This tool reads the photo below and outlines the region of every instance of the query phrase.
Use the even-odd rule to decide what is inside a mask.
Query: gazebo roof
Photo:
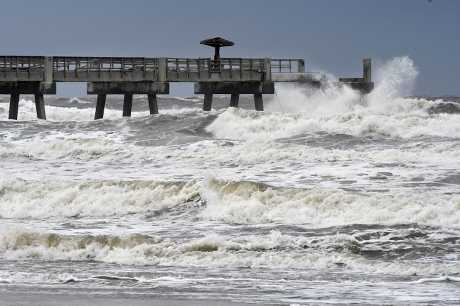
[[[227,40],[221,37],[216,37],[208,39],[207,39],[200,42],[200,44],[201,44],[214,47],[218,47],[233,46],[234,44],[234,42]]]

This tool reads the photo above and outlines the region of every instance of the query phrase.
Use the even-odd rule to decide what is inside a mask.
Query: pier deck
[[[305,83],[317,87],[321,86],[322,74],[306,72],[304,59],[237,58],[180,58],[114,57],[32,56],[0,56],[0,94],[11,94],[9,119],[17,119],[19,94],[35,94],[37,118],[46,119],[43,94],[56,94],[56,82],[86,82],[88,94],[98,94],[95,119],[103,118],[106,94],[125,94],[124,116],[131,116],[132,94],[147,94],[152,115],[158,112],[156,94],[169,94],[169,82],[195,82],[195,93],[205,95],[203,110],[211,110],[212,94],[231,94],[231,106],[237,107],[239,94],[254,94],[256,110],[263,110],[262,94],[274,94],[274,82],[294,82]],[[373,85],[370,79],[370,61],[365,63],[363,78],[343,79],[342,83],[350,83],[353,88],[371,90]]]

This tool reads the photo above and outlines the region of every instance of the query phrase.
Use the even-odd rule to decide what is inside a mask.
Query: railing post
[[[370,82],[372,81],[371,70],[371,60],[370,58],[366,58],[364,59],[363,60],[363,78],[364,82]]]
[[[175,59],[176,71],[176,76],[178,80],[179,78],[179,67],[178,58]]]
[[[300,73],[304,73],[305,71],[305,61],[303,59],[299,59],[298,62],[298,72]]]
[[[44,60],[44,67],[43,65],[44,70],[43,81],[40,85],[40,92],[35,94],[35,99],[37,114],[38,119],[46,119],[43,92],[50,88],[53,88],[54,84],[53,67],[53,57],[45,57]]]
[[[270,81],[271,79],[271,60],[270,58],[266,58],[264,59],[265,81]]]
[[[166,58],[159,58],[158,72],[158,81],[162,82],[166,82],[167,81],[168,71],[168,59]]]
[[[45,57],[45,74],[44,79],[45,83],[52,83],[54,78],[53,75],[53,58],[52,56],[49,56]]]

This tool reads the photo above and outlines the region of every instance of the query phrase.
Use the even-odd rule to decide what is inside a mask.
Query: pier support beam
[[[262,94],[258,93],[256,94],[254,94],[255,110],[258,111],[262,111],[264,110]]]
[[[213,95],[212,93],[205,93],[204,95],[204,99],[203,110],[206,111],[210,111],[212,107],[212,103]]]
[[[239,101],[239,94],[231,94],[230,105],[230,107],[238,107]]]
[[[94,119],[96,120],[98,119],[102,119],[104,115],[104,111],[106,102],[106,94],[98,94],[97,97],[96,108],[95,115]]]
[[[18,115],[19,103],[20,94],[34,95],[37,115],[37,118],[46,120],[45,106],[44,99],[44,94],[56,94],[56,82],[25,81],[2,81],[0,84],[0,94],[6,94],[10,95],[10,105],[8,118],[10,119],[17,120]]]
[[[44,99],[44,95],[41,93],[36,93],[35,96],[35,104],[36,108],[37,118],[40,119],[46,120],[46,116]]]
[[[123,112],[123,117],[131,117],[132,105],[133,95],[131,94],[126,94],[124,95]]]
[[[158,114],[157,94],[169,94],[169,82],[138,81],[117,81],[115,82],[87,82],[87,92],[89,95],[94,94],[98,94],[98,102],[96,108],[96,112],[95,119],[100,119],[103,117],[106,95],[115,94],[119,95],[120,94],[124,95],[123,112],[123,117],[130,117],[132,112],[133,94],[147,94],[150,114]]]
[[[204,94],[204,101],[203,110],[207,111],[211,110],[212,104],[212,94],[230,94],[231,96],[230,107],[238,107],[239,97],[240,94],[250,94],[254,95],[255,103],[255,109],[259,111],[263,111],[263,103],[262,94],[274,94],[274,84],[272,81],[258,82],[250,81],[246,82],[233,81],[235,82],[211,82],[199,82],[194,84],[194,94]]]
[[[19,99],[20,96],[19,93],[12,93],[10,97],[9,117],[9,119],[17,120],[18,115]]]
[[[148,94],[148,101],[150,113],[151,115],[158,114],[158,107],[157,98],[156,94]]]

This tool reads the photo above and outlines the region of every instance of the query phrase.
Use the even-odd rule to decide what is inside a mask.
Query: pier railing
[[[223,58],[219,60],[214,60],[207,58],[200,58],[196,59],[190,58],[167,58],[167,78],[171,81],[205,81],[209,80],[240,81],[261,81],[266,76],[267,68],[265,59],[237,58]]]
[[[44,57],[34,56],[0,56],[0,80],[3,81],[39,81],[43,80],[44,64]]]
[[[126,81],[158,80],[159,60],[156,58],[136,58],[132,57],[128,58],[122,57],[53,57],[53,79],[57,81],[65,81],[69,82],[76,81],[111,81],[115,80]]]
[[[271,72],[274,73],[301,73],[305,72],[305,63],[303,59],[271,59]]]
[[[0,56],[0,81],[6,82],[13,81],[39,81],[80,82],[141,81],[182,82],[225,81],[260,81],[271,80],[272,74],[285,73],[301,73],[305,71],[305,65],[302,59],[237,58],[222,58],[218,60],[207,58],[156,58],[134,57],[80,57],[58,56],[54,57],[32,56]]]

